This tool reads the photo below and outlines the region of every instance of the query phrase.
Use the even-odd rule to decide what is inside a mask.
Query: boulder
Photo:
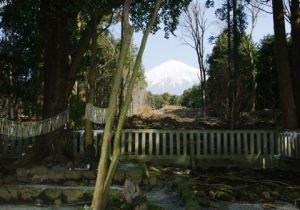
[[[43,175],[35,174],[37,175],[33,175],[31,179],[32,181],[32,183],[37,184],[47,182],[49,178],[48,175]]]
[[[63,198],[63,200],[65,203],[72,204],[80,202],[84,196],[85,192],[84,190],[74,189],[67,189],[69,190],[65,190],[62,192]]]
[[[42,192],[40,197],[42,198],[45,203],[52,203],[56,200],[61,198],[62,193],[60,189],[50,188],[47,189]]]
[[[125,171],[118,169],[115,174],[113,180],[114,183],[119,184],[123,184],[125,180],[126,176]]]
[[[243,190],[241,190],[238,194],[238,199],[242,201],[257,201],[261,196],[251,191]]]
[[[66,171],[65,176],[66,179],[69,180],[78,180],[83,178],[83,176],[82,171],[74,170],[72,171]]]
[[[35,175],[47,175],[48,173],[48,167],[41,165],[39,166],[35,166],[31,168],[30,173],[30,174]]]
[[[95,180],[96,178],[96,172],[92,171],[84,171],[82,174],[85,179],[91,180]]]
[[[39,189],[33,188],[27,187],[29,188],[24,187],[26,188],[21,188],[19,191],[19,197],[21,201],[28,202],[32,202],[36,200],[39,196],[41,192],[41,190]]]
[[[42,199],[38,198],[34,201],[35,205],[39,206],[43,204],[44,203]]]
[[[79,184],[79,183],[73,180],[68,180],[64,182],[63,185],[66,186],[78,186]]]
[[[29,169],[21,168],[17,168],[16,170],[17,180],[21,182],[30,182],[31,180],[30,174],[30,170]]]
[[[123,190],[124,195],[126,202],[131,203],[137,198],[139,197],[143,197],[144,196],[138,185],[138,184],[133,183],[130,179],[126,179],[125,182]]]
[[[263,191],[261,194],[262,194],[263,198],[267,200],[271,200],[271,197],[270,192]]]
[[[300,198],[299,198],[295,200],[295,204],[297,208],[300,208]]]
[[[57,208],[61,207],[62,203],[61,199],[56,199],[56,201],[55,199],[53,203],[56,208]]]
[[[179,187],[181,191],[181,194],[183,201],[185,205],[185,209],[187,210],[191,210],[200,209],[200,207],[198,203],[197,198],[195,194],[191,189],[190,191],[190,186],[188,185],[183,185],[179,186]]]
[[[6,188],[2,187],[0,189],[0,201],[2,201],[7,202],[11,200],[11,195]]]
[[[64,173],[61,173],[50,170],[47,177],[48,177],[48,181],[53,182],[60,182],[64,180],[65,178],[66,180],[66,178]]]
[[[210,207],[210,202],[208,198],[206,197],[198,197],[197,200],[198,204],[203,207],[208,208]]]
[[[157,177],[153,175],[154,176],[151,175],[150,177],[149,175],[148,182],[151,186],[157,186],[159,184],[158,181]]]
[[[15,175],[12,175],[4,177],[2,181],[3,181],[4,184],[15,184],[17,181],[17,179]]]
[[[231,202],[236,200],[235,199],[235,198],[231,193],[222,191],[218,191],[216,192],[215,193],[214,198],[218,200],[227,201]]]
[[[126,178],[127,178],[133,181],[134,183],[138,185],[142,183],[144,172],[142,167],[136,167],[131,170],[124,173],[126,173]]]
[[[8,188],[2,186],[1,188],[0,186],[0,201],[5,202],[10,202],[17,201],[18,199],[18,195],[17,188],[8,189]]]

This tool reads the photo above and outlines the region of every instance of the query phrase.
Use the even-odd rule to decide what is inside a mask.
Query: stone
[[[240,191],[239,198],[239,200],[244,201],[255,201],[257,200],[259,196],[255,193],[250,191],[246,191],[246,190],[244,191]]]
[[[262,208],[268,210],[268,209],[272,210],[277,209],[276,206],[276,205],[268,203],[264,203],[266,204],[262,204]]]
[[[206,197],[198,197],[197,200],[198,204],[203,207],[207,208],[210,207],[210,202],[208,198]]]
[[[36,203],[34,204],[38,206],[43,204],[44,203],[43,200],[42,200],[39,198],[37,198],[34,203]]]
[[[95,186],[96,182],[96,180],[89,180],[89,185],[91,185]]]
[[[66,180],[66,178],[64,173],[60,173],[53,171],[49,171],[48,176],[48,181],[53,182],[60,182],[64,180],[65,178]]]
[[[56,201],[55,199],[53,203],[56,208],[57,208],[61,207],[62,203],[61,199],[56,199]]]
[[[152,186],[157,186],[158,184],[158,180],[156,176],[150,176],[148,179],[149,184]]]
[[[299,198],[295,200],[295,204],[297,208],[300,208],[300,198]]]
[[[148,202],[144,202],[140,204],[135,207],[134,210],[148,210],[149,208]]]
[[[126,202],[131,203],[132,203],[135,198],[139,197],[143,197],[143,194],[138,185],[138,184],[133,183],[130,179],[126,179],[125,182],[123,190],[124,195]]]
[[[13,191],[8,189],[5,187],[1,187],[0,190],[0,201],[8,202],[17,201],[18,199],[17,190]]]
[[[186,184],[188,185],[180,185],[181,194],[183,201],[185,205],[185,209],[188,210],[200,209],[200,207],[197,201],[197,198],[194,192],[190,189],[190,185]]]
[[[64,166],[60,165],[56,165],[52,167],[51,170],[52,171],[60,173],[64,173],[67,169],[68,171],[68,168]]]
[[[262,194],[264,198],[264,199],[269,200],[271,200],[271,197],[269,192],[264,191],[263,193],[262,191]]]
[[[30,182],[31,180],[29,176],[30,171],[29,169],[21,168],[17,168],[16,170],[17,180],[21,182]]]
[[[36,184],[43,183],[47,182],[49,178],[48,175],[40,175],[36,174],[38,175],[33,175],[31,181],[32,179],[32,183]]]
[[[142,168],[140,167],[136,167],[131,170],[124,173],[126,173],[126,178],[128,178],[134,182],[134,183],[139,185],[140,184],[142,183],[144,172]]]
[[[118,169],[115,174],[113,180],[114,183],[119,184],[123,184],[125,180],[126,176],[125,171],[121,170]]]
[[[89,180],[95,180],[96,178],[96,172],[92,171],[84,171],[82,174],[84,178],[88,179]]]
[[[74,189],[67,189],[69,190],[64,190],[62,193],[63,197],[63,201],[68,204],[72,204],[80,202],[84,196],[84,190]]]
[[[30,174],[35,175],[44,175],[48,174],[48,167],[41,165],[39,166],[35,166],[31,168],[30,173]]]
[[[41,190],[39,189],[33,188],[29,188],[30,187],[26,188],[21,188],[23,189],[19,190],[19,194],[20,200],[27,202],[31,202],[36,200],[36,198],[38,198],[41,192]]]
[[[271,191],[270,194],[271,196],[276,198],[276,199],[280,197],[280,193],[277,191]]]
[[[61,190],[53,188],[49,188],[47,189],[42,192],[40,197],[47,203],[51,203],[60,198],[62,194]]]
[[[208,193],[208,194],[211,199],[215,199],[215,197],[216,193],[214,191],[210,190]]]
[[[7,189],[3,187],[1,187],[0,190],[0,201],[6,201],[6,202],[11,200],[11,196]]]
[[[133,164],[125,164],[121,166],[123,167],[119,167],[114,177],[114,182],[121,183],[123,184],[126,178],[130,179],[134,183],[139,185],[142,184],[143,179],[145,174],[145,168],[143,165]]]
[[[78,180],[83,178],[82,172],[77,170],[72,170],[74,171],[67,171],[65,174],[65,178],[68,180]]]
[[[78,182],[72,180],[68,180],[64,182],[63,185],[66,186],[78,186],[79,185]]]
[[[230,202],[235,201],[234,195],[233,197],[229,192],[219,191],[217,191],[215,194],[215,199],[224,201],[228,201]]]
[[[2,181],[3,181],[4,184],[14,184],[18,181],[17,180],[16,176],[12,175],[13,176],[8,176],[4,177]]]

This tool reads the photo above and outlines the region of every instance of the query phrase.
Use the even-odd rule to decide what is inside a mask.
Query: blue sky
[[[197,60],[196,55],[193,49],[188,46],[183,44],[183,42],[180,38],[182,35],[180,29],[176,29],[175,33],[177,37],[171,35],[169,39],[165,39],[163,31],[159,31],[154,35],[150,34],[144,54],[143,59],[143,64],[146,72],[147,71],[156,66],[171,59],[178,60],[183,62],[194,67],[198,68]],[[265,13],[261,12],[258,21],[254,30],[253,38],[255,42],[260,42],[258,41],[264,37],[262,36],[269,34],[273,34],[273,28],[272,15]],[[205,46],[206,50],[206,53],[210,53],[213,47],[208,41],[208,37],[218,35],[223,28],[224,28],[223,23],[218,23],[214,13],[215,8],[211,8],[206,11],[208,21],[212,23],[212,26],[208,30],[206,34],[206,42]],[[134,35],[134,43],[138,46],[140,42],[142,36],[141,32]]]

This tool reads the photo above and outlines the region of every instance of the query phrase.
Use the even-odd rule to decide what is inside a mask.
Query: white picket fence
[[[189,157],[185,160],[192,158],[211,158],[224,159],[229,158],[244,159],[263,157],[280,158],[280,157],[300,159],[300,131],[257,130],[167,130],[145,129],[125,129],[122,134],[121,145],[121,155],[133,159],[150,159],[154,158],[167,159],[177,159],[183,157]],[[31,146],[35,139],[4,138],[0,136],[0,156],[19,155],[26,152],[27,148]],[[70,139],[73,143],[73,151],[76,153],[84,153],[84,130],[70,131]],[[93,133],[95,141],[95,148],[98,150],[103,132],[102,130],[94,130]]]

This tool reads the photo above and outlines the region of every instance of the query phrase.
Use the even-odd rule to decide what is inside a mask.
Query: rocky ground
[[[145,107],[141,113],[132,116],[128,118],[124,128],[147,129],[145,128],[160,129],[224,129],[229,128],[224,116],[212,117],[201,117],[201,109],[193,109],[177,106],[166,106],[158,110],[154,110],[149,107]],[[241,113],[239,124],[239,129],[249,129],[258,128],[263,129],[280,128],[280,115],[279,111],[269,110],[262,110],[260,111],[256,111],[244,113]]]
[[[167,209],[165,210],[182,209],[192,210],[199,209],[235,209],[227,207],[230,205],[252,205],[253,208],[246,209],[296,209],[300,207],[300,173],[283,171],[276,169],[256,170],[232,168],[213,168],[205,170],[188,169],[169,167],[163,167],[151,164],[126,163],[122,163],[119,168],[114,178],[113,185],[110,196],[109,209],[134,209],[142,203],[147,203],[148,209]],[[50,167],[42,166],[23,169],[18,169],[15,175],[6,176],[2,174],[0,180],[0,210],[1,204],[16,203],[26,203],[44,206],[50,205],[58,207],[89,204],[91,201],[95,181],[96,171],[90,171],[71,169],[66,166],[54,166]],[[130,180],[141,189],[144,200],[139,197],[133,199],[134,207],[126,203],[122,190],[125,180]],[[282,205],[290,208],[281,208]],[[260,208],[254,208],[255,205]]]

